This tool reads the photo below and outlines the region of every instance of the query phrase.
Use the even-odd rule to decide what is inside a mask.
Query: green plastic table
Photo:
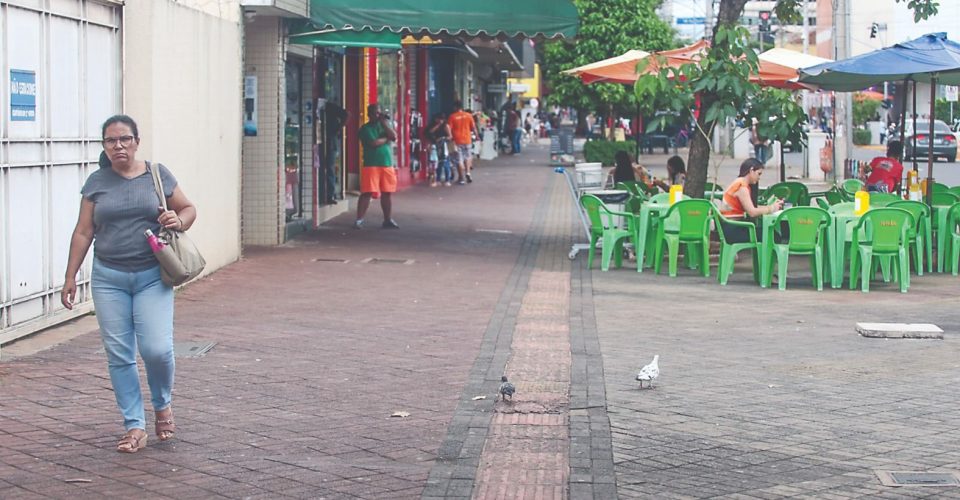
[[[829,268],[831,272],[831,287],[838,288],[842,287],[845,261],[845,244],[852,239],[852,227],[859,221],[860,216],[854,214],[853,206],[835,206],[831,212],[833,219],[828,230]]]
[[[654,235],[650,235],[652,227],[650,221],[651,217],[665,212],[671,206],[667,203],[645,203],[641,205],[639,216],[638,225],[637,245],[639,248],[635,249],[637,261],[637,271],[641,273],[644,266],[652,266],[652,260],[655,252],[651,252],[647,253],[648,248],[653,242]]]

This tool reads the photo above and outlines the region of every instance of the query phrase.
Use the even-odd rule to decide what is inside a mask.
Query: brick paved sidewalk
[[[479,383],[492,403],[487,377],[471,381],[484,336],[498,316],[502,292],[510,286],[544,189],[563,180],[545,165],[546,150],[533,147],[524,155],[481,164],[469,186],[443,188],[415,187],[396,196],[395,215],[401,230],[381,230],[376,202],[368,215],[368,229],[351,230],[352,214],[344,215],[316,232],[279,249],[247,249],[244,259],[177,293],[176,341],[217,341],[215,349],[202,358],[179,358],[174,403],[179,432],[175,441],[160,444],[153,436],[146,450],[131,456],[113,451],[121,429],[97,335],[93,332],[42,352],[0,364],[0,498],[40,498],[141,496],[178,498],[419,498],[461,401],[470,382]],[[522,394],[536,392],[521,381]],[[409,412],[409,417],[390,417],[395,412]],[[510,364],[521,379],[523,368]],[[569,236],[555,244],[569,246]],[[525,283],[515,298],[525,296]]]

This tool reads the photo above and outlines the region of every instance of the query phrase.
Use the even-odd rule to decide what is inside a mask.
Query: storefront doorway
[[[303,218],[303,190],[299,187],[303,186],[302,151],[302,134],[303,119],[301,111],[302,107],[302,79],[303,63],[298,61],[286,61],[285,66],[286,98],[284,128],[284,171],[285,185],[284,198],[286,218],[287,222]]]

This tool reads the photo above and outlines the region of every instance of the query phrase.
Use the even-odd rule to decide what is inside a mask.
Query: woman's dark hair
[[[614,161],[615,159],[614,182],[636,181],[632,165],[632,159],[626,151],[620,150],[615,153]]]
[[[128,115],[119,114],[109,117],[103,124],[101,138],[105,137],[106,130],[111,124],[120,123],[127,125],[131,130],[135,138],[139,138],[139,131],[136,122]]]
[[[436,123],[436,122],[444,120],[444,116],[443,113],[436,113],[432,118],[432,123]]]
[[[674,155],[667,160],[668,171],[669,179],[671,184],[677,184],[680,174],[685,174],[685,164],[682,158],[676,155]]]
[[[899,158],[901,156],[903,149],[901,142],[898,140],[889,140],[887,146],[887,157],[895,158]]]
[[[750,173],[751,171],[764,169],[764,164],[755,158],[748,158],[741,164],[738,177],[744,177]],[[750,184],[749,186],[751,199],[754,205],[757,206],[758,200],[759,187],[758,184]]]

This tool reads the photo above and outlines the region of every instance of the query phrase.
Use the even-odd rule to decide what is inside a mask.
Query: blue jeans
[[[118,406],[124,419],[125,429],[145,429],[145,417],[136,357],[138,349],[145,366],[154,411],[163,410],[170,406],[175,366],[173,348],[174,289],[161,281],[159,266],[141,272],[126,272],[113,270],[94,258],[92,278],[92,293],[103,344],[106,352],[110,377]]]
[[[323,192],[324,200],[327,204],[334,203],[338,194],[336,189],[337,179],[337,175],[335,162],[339,153],[339,149],[340,145],[339,138],[331,141],[327,146],[327,151],[325,156],[323,165],[325,181],[323,188]]]
[[[437,181],[449,182],[453,180],[453,178],[450,161],[447,157],[442,160],[439,160],[437,171]]]
[[[515,154],[521,152],[521,142],[522,132],[519,128],[512,131],[512,152]]]

